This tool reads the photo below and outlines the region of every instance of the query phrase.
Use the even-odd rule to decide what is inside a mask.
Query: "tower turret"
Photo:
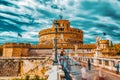
[[[52,45],[53,44],[53,40],[56,33],[57,36],[57,44],[58,48],[62,48],[62,46],[67,46],[75,44],[83,44],[83,31],[79,29],[73,28],[70,27],[70,23],[69,20],[65,20],[59,19],[61,20],[54,20],[53,25],[52,23],[52,28],[45,29],[39,32],[39,44],[43,44]],[[57,35],[56,32],[55,28],[57,24]]]
[[[100,44],[100,48],[102,49],[110,47],[109,46],[109,40],[100,40],[99,42]]]

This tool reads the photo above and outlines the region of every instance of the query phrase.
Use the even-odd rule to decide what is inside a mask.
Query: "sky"
[[[88,44],[89,43],[95,43],[95,40],[96,36],[100,36],[103,39],[108,39],[113,41],[113,43],[120,43],[120,0],[0,0],[0,44],[6,43],[9,42],[24,42],[24,43],[28,42],[32,44],[38,44],[38,40],[39,40],[38,36],[38,32],[41,30],[51,27],[52,23],[55,19],[59,19],[59,15],[63,15],[63,19],[66,19],[70,21],[71,25],[71,27],[76,28],[83,30],[84,34],[84,43]],[[22,37],[18,37],[18,33],[19,33],[23,36]],[[103,33],[106,33],[106,35],[103,35]]]

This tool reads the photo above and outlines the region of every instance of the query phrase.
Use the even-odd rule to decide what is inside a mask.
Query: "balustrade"
[[[120,60],[116,59],[106,58],[101,58],[87,57],[78,57],[80,61],[87,63],[88,59],[90,59],[91,64],[93,64],[95,66],[99,66],[99,67],[107,69],[112,71],[116,71],[115,64],[115,63],[117,60],[120,67]],[[120,69],[119,70],[120,72]]]

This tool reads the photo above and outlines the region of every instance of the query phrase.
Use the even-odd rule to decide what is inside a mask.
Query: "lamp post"
[[[83,47],[82,54],[83,59],[84,57],[84,45],[82,43],[82,49]]]
[[[55,29],[55,33],[54,42],[54,47],[55,51],[54,58],[54,62],[52,63],[57,64],[58,64],[57,53],[57,35],[59,24],[56,20],[53,25]]]

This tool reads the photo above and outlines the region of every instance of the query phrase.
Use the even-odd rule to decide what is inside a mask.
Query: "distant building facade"
[[[57,39],[57,45],[59,55],[63,48],[64,49],[66,53],[67,56],[68,54],[73,55],[77,54],[79,56],[90,56],[90,57],[94,56],[94,55],[96,51],[96,43],[94,44],[84,44],[83,41],[83,31],[79,29],[73,28],[70,27],[70,23],[69,20],[55,20],[53,23],[51,28],[45,29],[40,31],[39,34],[39,44],[37,45],[33,45],[21,43],[17,44],[19,43],[7,43],[3,44],[0,48],[1,54],[3,57],[22,57],[41,56],[45,56],[52,55],[52,54],[54,51],[54,44],[55,34]],[[99,43],[100,44],[101,56],[99,57],[108,56],[115,56],[117,52],[114,48],[109,45],[109,40],[100,40]],[[54,23],[58,23],[60,25],[56,25],[58,26],[57,31],[56,33],[55,28],[55,27]]]

